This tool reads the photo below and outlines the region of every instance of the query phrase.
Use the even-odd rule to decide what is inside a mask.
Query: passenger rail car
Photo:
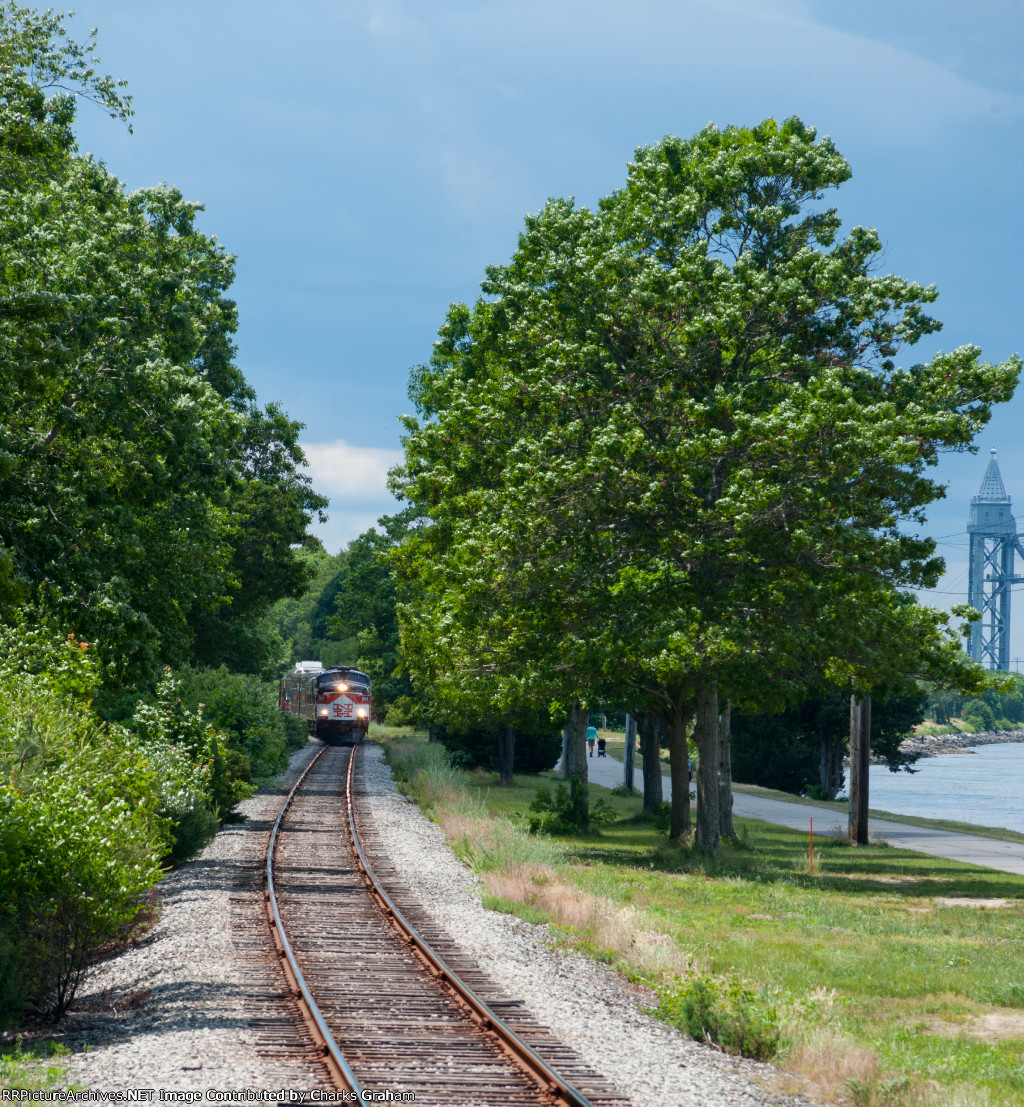
[[[371,709],[370,680],[366,674],[353,667],[343,666],[324,669],[319,662],[303,661],[281,679],[279,705],[281,710],[305,719],[311,735],[329,744],[354,744],[362,741],[368,731]]]

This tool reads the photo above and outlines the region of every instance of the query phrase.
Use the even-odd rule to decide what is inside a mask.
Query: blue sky
[[[589,205],[621,184],[633,149],[670,133],[688,136],[711,120],[721,125],[797,115],[832,137],[853,166],[853,179],[833,196],[845,223],[876,226],[886,246],[883,269],[938,286],[943,332],[907,355],[910,362],[971,341],[992,361],[1024,349],[1022,337],[1024,128],[1024,4],[1019,0],[844,0],[631,0],[429,0],[179,1],[171,6],[144,0],[81,0],[74,27],[98,26],[104,68],[128,79],[137,111],[134,136],[86,105],[80,115],[80,140],[132,188],[165,180],[207,206],[201,224],[238,256],[239,362],[263,400],[278,400],[304,424],[312,471],[333,507],[322,537],[333,550],[389,509],[385,470],[397,460],[408,367],[426,359],[448,303],[475,297],[485,265],[508,258],[525,213],[538,210],[549,196],[570,195]],[[941,537],[950,572],[932,601],[944,606],[966,588],[965,522],[992,446],[997,448],[1005,482],[1024,517],[1024,390],[980,437],[981,455],[945,458],[938,473],[950,492],[930,513],[930,532]],[[1024,594],[1021,590],[1011,655],[1024,657]]]

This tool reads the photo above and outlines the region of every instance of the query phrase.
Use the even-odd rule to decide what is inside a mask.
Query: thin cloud
[[[387,490],[387,472],[401,462],[404,456],[402,450],[358,446],[340,439],[327,442],[303,443],[308,467],[315,489],[330,498],[334,507],[344,503],[365,504],[380,502],[390,507],[395,502]]]
[[[358,446],[340,439],[330,441],[302,443],[315,490],[330,498],[327,523],[314,522],[310,527],[310,532],[320,539],[329,552],[335,553],[359,535],[375,525],[380,516],[394,513],[400,506],[387,490],[387,471],[401,462],[404,456],[402,450]]]

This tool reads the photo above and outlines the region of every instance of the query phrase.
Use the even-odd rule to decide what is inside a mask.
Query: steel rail
[[[274,823],[268,844],[266,867],[266,897],[269,921],[275,944],[291,991],[298,1003],[305,1023],[337,1090],[353,1092],[361,1096],[362,1088],[333,1037],[307,985],[290,944],[278,905],[273,873],[273,865],[278,835],[282,821],[297,792],[316,763],[326,751],[325,746],[310,762],[291,790]]]
[[[446,990],[477,1026],[495,1036],[502,1050],[516,1066],[526,1073],[553,1102],[570,1107],[594,1107],[589,1099],[561,1077],[490,1008],[433,950],[392,900],[378,880],[363,851],[355,821],[352,786],[357,747],[353,747],[346,776],[346,796],[350,836],[356,863],[368,885],[369,891],[383,913],[403,935],[412,952],[424,963],[429,974]]]

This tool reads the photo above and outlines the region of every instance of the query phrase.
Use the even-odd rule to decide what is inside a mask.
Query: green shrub
[[[305,747],[309,740],[309,729],[306,721],[298,716],[287,713],[281,711],[280,715],[284,729],[286,746],[288,752],[294,752]]]
[[[5,784],[0,791],[0,887],[6,888],[11,909],[7,916],[17,927],[19,981],[32,1010],[55,1018],[63,1015],[100,947],[110,940],[137,914],[140,896],[161,876],[157,861],[164,843],[155,840],[149,814],[129,801],[109,794],[115,781],[109,773],[66,764],[37,777],[38,791],[26,795]]]
[[[207,721],[200,712],[188,709],[181,696],[181,680],[173,676],[168,669],[157,687],[156,704],[140,703],[132,720],[133,728],[145,747],[175,746],[184,752],[192,762],[205,768],[208,774],[205,799],[213,813],[221,819],[227,816],[237,804],[255,791],[248,781],[236,774],[248,771],[245,762],[231,756],[223,734]]]
[[[668,834],[671,824],[671,803],[663,801],[656,806],[650,813],[650,820],[654,829],[661,833]]]
[[[174,866],[179,865],[202,849],[216,834],[219,828],[219,823],[215,814],[205,805],[199,804],[181,815],[174,823],[172,829],[172,840],[166,859]]]
[[[764,990],[754,991],[737,982],[708,976],[695,976],[679,982],[660,993],[656,1014],[665,1021],[684,1031],[696,1040],[714,1043],[727,1051],[762,1060],[769,1060],[778,1052],[780,1041],[780,1023],[778,1007],[773,997]]]
[[[58,692],[31,677],[0,684],[4,710],[0,714],[0,770],[5,778],[0,790],[0,951],[18,987],[0,989],[0,1021],[11,1023],[24,1009],[58,1018],[66,1010],[97,951],[136,915],[141,895],[160,877],[159,859],[170,843],[170,822],[161,816],[159,778],[129,734],[102,726],[82,707],[61,699]]]
[[[963,708],[963,720],[974,730],[983,731],[992,729],[995,721],[993,709],[981,697],[967,700]]]
[[[457,772],[445,747],[439,743],[411,742],[393,742],[386,747],[387,759],[397,779],[407,785],[420,801],[429,803],[433,797],[428,794],[430,784],[434,784],[434,793],[446,784],[456,785]]]
[[[548,838],[529,833],[504,818],[496,818],[493,823],[493,840],[489,843],[477,845],[473,850],[471,862],[480,871],[500,871],[513,869],[519,866],[532,866],[541,865],[553,868],[564,861],[565,853],[562,847]]]
[[[529,827],[532,833],[565,834],[584,832],[590,828],[614,822],[618,816],[614,808],[602,797],[592,804],[588,804],[589,788],[576,777],[572,791],[566,783],[558,783],[553,793],[548,786],[539,786],[530,805]]]
[[[25,1007],[25,998],[22,986],[21,957],[21,947],[17,930],[17,921],[14,915],[14,903],[0,904],[0,1028],[18,1023],[22,1018]]]
[[[207,833],[217,799],[217,764],[225,761],[223,746],[210,728],[172,703],[173,685],[166,686],[161,706],[149,710],[139,734],[99,720],[90,703],[99,684],[97,668],[85,643],[38,628],[0,626],[0,982],[0,1023],[10,1023],[25,1010],[57,1017],[70,1005],[84,974],[103,946],[117,938],[136,915],[142,894],[161,876],[160,857],[192,847],[197,835]],[[228,781],[220,780],[223,801],[235,802],[241,793]]]
[[[203,719],[225,735],[228,748],[238,751],[248,759],[249,774],[243,778],[248,781],[268,779],[287,768],[288,752],[302,747],[308,739],[308,729],[304,721],[279,711],[277,686],[250,675],[229,672],[224,666],[216,669],[186,669],[176,675],[180,682],[179,697],[188,709],[202,714]]]

